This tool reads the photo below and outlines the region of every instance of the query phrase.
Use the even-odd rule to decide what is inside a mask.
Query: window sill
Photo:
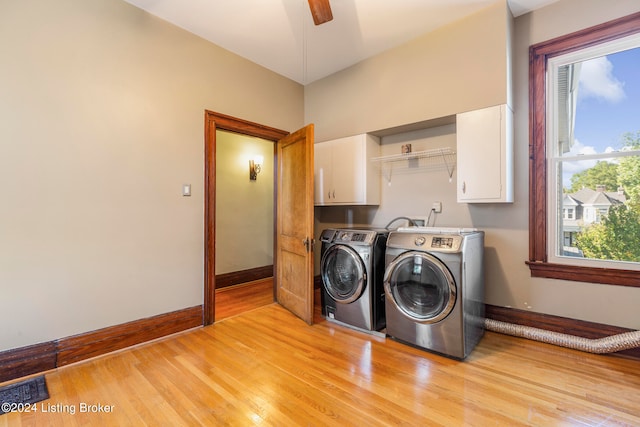
[[[526,263],[529,267],[531,272],[531,277],[545,278],[565,280],[623,286],[640,287],[640,272],[632,270],[626,270],[605,268],[589,267],[583,267],[542,262],[527,261]]]

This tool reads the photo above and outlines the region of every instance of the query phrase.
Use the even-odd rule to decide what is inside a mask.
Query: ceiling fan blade
[[[308,0],[309,5],[314,22],[315,25],[319,25],[332,20],[333,18],[332,12],[330,7],[329,0]]]

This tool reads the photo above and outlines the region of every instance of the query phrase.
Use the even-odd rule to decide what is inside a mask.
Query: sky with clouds
[[[629,50],[584,62],[581,69],[578,93],[578,101],[576,115],[575,136],[582,150],[601,153],[606,152],[607,148],[620,149],[621,134],[640,131],[640,48]]]
[[[634,133],[640,130],[640,48],[637,48],[583,62],[580,73],[575,129],[575,141],[568,155],[603,153],[621,149],[621,135],[628,132]],[[567,162],[563,164],[564,186],[570,186],[570,175],[595,165],[595,160],[585,160],[578,162]]]

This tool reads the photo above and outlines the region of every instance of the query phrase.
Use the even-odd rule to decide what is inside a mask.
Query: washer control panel
[[[415,233],[393,233],[387,242],[387,246],[394,247],[414,248],[427,251],[452,252],[458,252],[461,247],[463,239],[463,235],[449,234],[437,234]]]
[[[452,237],[440,237],[434,236],[431,241],[431,248],[438,248],[453,249],[454,245],[454,238]]]

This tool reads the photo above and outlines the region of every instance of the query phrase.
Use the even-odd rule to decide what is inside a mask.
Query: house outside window
[[[640,13],[530,47],[531,146],[530,177],[530,258],[528,262],[533,276],[621,285],[640,286],[640,120],[640,76],[637,72],[637,65],[640,61]]]
[[[563,252],[571,251],[571,256],[575,256],[576,250],[568,248],[577,248],[577,242],[576,238],[579,233],[583,233],[591,224],[601,224],[604,218],[606,218],[611,208],[616,207],[625,207],[626,197],[621,187],[616,192],[607,192],[603,186],[597,186],[597,191],[589,188],[584,188],[574,193],[563,195],[562,205],[563,209],[562,226],[564,243]]]

